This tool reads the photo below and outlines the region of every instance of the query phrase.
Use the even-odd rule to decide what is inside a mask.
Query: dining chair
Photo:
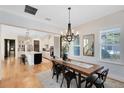
[[[106,80],[109,70],[110,69],[106,69],[104,70],[100,73],[99,74],[97,73],[98,76],[94,75],[90,76],[86,78],[86,83],[85,87],[87,88],[91,88],[93,84],[94,85],[95,85],[96,88],[104,88],[104,83]]]
[[[68,70],[70,69],[65,66],[64,65],[62,71],[63,77],[60,87],[62,87],[64,79],[65,79],[67,84],[67,88],[70,88],[70,84],[73,78],[74,79],[75,79],[77,87],[78,87],[77,80],[77,76],[75,72],[70,70]]]
[[[56,82],[58,82],[59,76],[61,74],[62,70],[62,65],[58,64],[57,64],[53,61],[52,60],[53,65],[52,68],[53,72],[52,79],[53,79],[55,75],[56,77]]]
[[[21,59],[24,65],[26,64],[27,60],[27,59],[26,55],[21,55]]]

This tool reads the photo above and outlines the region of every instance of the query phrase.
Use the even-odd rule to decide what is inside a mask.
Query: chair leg
[[[92,87],[92,83],[90,82],[86,82],[85,87],[86,88],[91,88]],[[89,85],[88,86],[88,84],[89,84]]]
[[[67,88],[70,88],[70,81],[67,81]]]
[[[103,87],[104,89],[104,84],[102,85]]]
[[[87,83],[86,81],[85,88],[87,88],[88,81]]]
[[[77,78],[75,78],[76,84],[78,89],[78,85]]]
[[[64,78],[63,76],[62,82],[60,86],[61,87],[62,87],[64,79]]]
[[[55,73],[55,69],[53,67],[53,71],[52,80],[54,77]]]
[[[57,74],[56,77],[56,82],[58,82],[59,74]]]
[[[54,74],[53,73],[52,80],[54,78]]]
[[[98,88],[104,88],[104,84],[99,84],[101,85],[95,85],[97,89]]]
[[[52,80],[53,79],[55,74],[53,70]]]

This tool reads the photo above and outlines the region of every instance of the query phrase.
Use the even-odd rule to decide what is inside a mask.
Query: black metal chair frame
[[[106,80],[108,73],[109,69],[106,69],[100,73],[96,73],[98,74],[98,77],[92,76],[91,76],[86,79],[86,83],[85,87],[88,88],[92,87],[92,85],[95,85],[96,88],[104,88],[104,83]],[[89,79],[89,80],[88,81],[88,79]],[[91,80],[90,81],[90,79],[91,79]]]
[[[23,63],[25,65],[27,61],[27,59],[26,55],[21,55],[21,60]]]
[[[56,74],[56,82],[58,82],[59,76],[61,74],[62,70],[62,66],[60,64],[56,64],[53,60],[52,62],[53,64],[52,71],[53,69],[53,73],[52,80]]]
[[[78,87],[77,78],[77,76],[75,72],[73,70],[73,72],[69,70],[66,66],[63,66],[62,72],[63,76],[62,81],[60,87],[62,87],[64,79],[66,80],[67,84],[67,88],[70,88],[70,84],[72,79],[75,79],[77,87]]]

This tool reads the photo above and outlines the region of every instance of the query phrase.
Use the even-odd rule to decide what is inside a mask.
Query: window
[[[69,53],[74,56],[80,56],[80,40],[79,35],[75,40],[71,42],[70,46]]]
[[[101,43],[101,49],[100,47],[101,53],[101,60],[114,61],[119,61],[120,59],[120,29],[118,28],[113,28],[115,29],[111,29],[103,31],[100,33]]]

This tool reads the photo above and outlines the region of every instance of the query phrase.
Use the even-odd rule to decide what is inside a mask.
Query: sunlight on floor
[[[1,62],[1,74],[0,87],[9,87],[7,88],[12,87],[43,87],[43,85],[39,81],[36,76],[35,73],[43,71],[47,71],[45,70],[49,69],[50,64],[44,61],[46,60],[43,60],[43,62],[41,64],[33,66],[29,66],[28,64],[24,65],[20,60],[16,60],[12,58],[9,58],[8,60]]]

